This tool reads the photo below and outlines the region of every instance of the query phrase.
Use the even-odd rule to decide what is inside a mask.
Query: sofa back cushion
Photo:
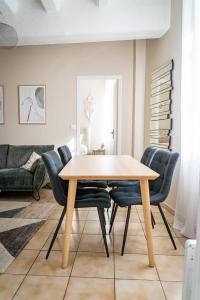
[[[17,168],[25,164],[28,160],[33,152],[35,152],[40,155],[42,155],[41,154],[54,149],[54,146],[52,145],[9,145],[7,161],[7,168]]]
[[[9,145],[7,144],[0,144],[0,169],[2,169],[6,168],[6,164],[7,160],[8,149]]]

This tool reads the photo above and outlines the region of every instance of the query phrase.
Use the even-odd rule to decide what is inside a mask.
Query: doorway
[[[104,154],[111,155],[120,153],[120,127],[121,111],[120,107],[121,101],[121,77],[117,76],[82,76],[77,78],[77,122],[76,127],[77,131],[76,142],[76,149],[77,154],[82,155],[95,154],[100,155]]]

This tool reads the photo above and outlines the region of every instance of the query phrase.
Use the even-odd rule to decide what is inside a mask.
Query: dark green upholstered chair
[[[174,171],[179,155],[178,153],[174,153],[169,151],[161,150],[157,150],[151,162],[149,167],[161,175],[155,180],[149,181],[150,204],[158,207],[167,230],[170,238],[175,250],[176,246],[167,221],[161,206],[161,204],[167,197],[169,193],[173,175]],[[113,200],[115,204],[114,209],[111,219],[111,224],[109,233],[111,232],[114,220],[117,212],[118,206],[123,207],[128,207],[123,240],[121,255],[123,255],[124,251],[127,234],[131,209],[132,205],[142,205],[141,193],[140,189],[140,185],[138,182],[135,186],[131,187],[121,188],[117,188],[110,191],[110,195]]]
[[[129,187],[134,186],[137,181],[131,180],[114,180],[116,181],[111,180],[113,181],[108,181],[108,186],[112,188],[119,187]],[[141,163],[142,163],[147,166],[149,165],[156,151],[156,148],[151,146],[147,148],[146,148],[141,159]]]
[[[78,188],[86,188],[90,187],[99,188],[106,188],[107,186],[107,181],[99,180],[79,180],[78,183]],[[59,154],[64,165],[66,165],[72,157],[69,147],[65,145],[64,145],[58,148],[58,150]]]
[[[67,201],[68,181],[63,181],[58,175],[61,170],[64,166],[60,159],[59,155],[54,151],[50,151],[42,155],[46,168],[48,172],[53,192],[55,199],[59,205],[63,206],[63,210],[60,217],[59,221],[52,239],[49,249],[47,253],[46,257],[47,259],[52,248],[60,227],[64,217],[66,213],[67,205]],[[110,203],[110,199],[109,194],[106,190],[102,189],[89,188],[87,189],[77,189],[75,204],[75,208],[96,207],[98,212],[102,233],[103,238],[107,256],[109,258],[109,254],[106,237],[105,223],[104,208],[109,208],[111,204]]]

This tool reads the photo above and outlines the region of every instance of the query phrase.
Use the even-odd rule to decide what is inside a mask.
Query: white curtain
[[[180,230],[183,235],[190,238],[194,238],[196,234],[198,204],[200,201],[200,0],[183,0],[182,38],[182,69],[181,112],[181,161],[180,176],[175,217],[174,227]]]

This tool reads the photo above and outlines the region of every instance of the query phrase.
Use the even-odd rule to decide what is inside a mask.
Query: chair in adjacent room
[[[161,206],[161,203],[165,201],[169,193],[173,175],[174,171],[179,155],[178,153],[174,153],[169,151],[161,150],[157,150],[151,162],[149,167],[161,175],[155,180],[149,181],[150,204],[158,207],[161,215],[174,248],[176,250],[176,245],[174,240],[168,223]],[[131,187],[117,188],[110,191],[110,195],[113,200],[115,204],[114,211],[111,218],[110,233],[112,229],[113,223],[117,212],[118,206],[123,207],[128,207],[124,233],[121,254],[122,256],[124,253],[125,246],[127,235],[129,222],[131,210],[132,205],[142,205],[141,193],[140,188],[140,183],[138,182],[135,186]]]
[[[68,186],[68,182],[61,179],[58,175],[60,171],[61,171],[63,167],[63,163],[61,162],[60,158],[56,152],[52,150],[41,155],[45,164],[50,180],[55,200],[56,200],[59,205],[64,206],[57,226],[55,231],[47,253],[46,258],[47,259],[49,255],[52,248],[61,225],[67,209],[67,200]],[[75,208],[96,207],[98,212],[102,233],[103,238],[107,257],[109,257],[109,252],[106,237],[105,222],[104,209],[110,207],[110,198],[109,194],[106,190],[102,189],[89,188],[87,189],[77,189],[75,204]]]
[[[107,188],[107,181],[101,180],[79,180],[78,183],[78,187],[81,188]],[[61,146],[57,149],[58,151],[63,164],[66,165],[72,157],[71,152],[68,146],[66,145],[62,145],[64,146]]]

